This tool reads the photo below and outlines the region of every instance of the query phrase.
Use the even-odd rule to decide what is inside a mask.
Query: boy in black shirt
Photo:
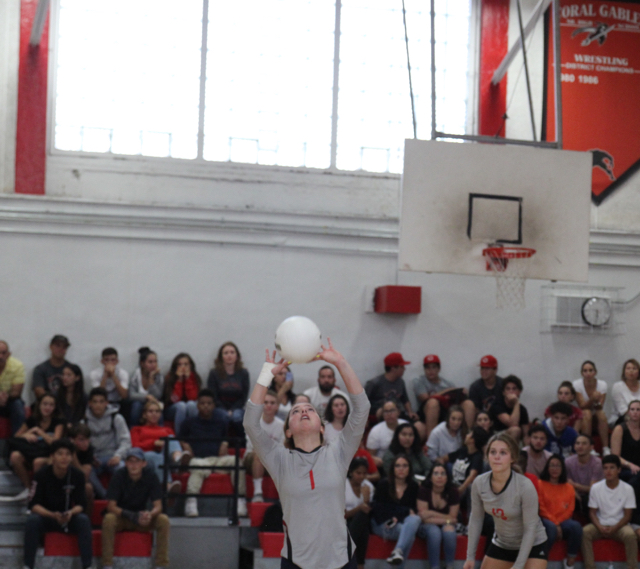
[[[94,448],[91,444],[91,432],[88,426],[82,422],[73,426],[69,431],[69,437],[75,447],[75,453],[73,458],[72,465],[82,471],[85,475],[86,482],[85,487],[85,491],[87,498],[87,506],[86,513],[90,518],[93,509],[94,493],[93,486],[90,480],[92,469],[94,465]]]
[[[32,497],[29,504],[31,513],[27,519],[25,531],[24,560],[25,568],[34,569],[36,552],[44,532],[69,532],[77,535],[83,569],[91,568],[92,560],[92,533],[90,520],[84,512],[86,507],[85,484],[85,476],[81,471],[71,465],[75,446],[67,439],[58,439],[51,444],[50,452],[51,464],[42,468],[35,474],[32,485]]]
[[[169,517],[162,513],[160,481],[154,471],[147,466],[143,451],[134,447],[129,450],[125,457],[125,467],[117,470],[112,478],[107,491],[108,513],[103,517],[102,532],[102,552],[103,569],[112,569],[115,535],[116,531],[156,531],[156,567],[168,567]]]
[[[452,453],[443,457],[443,460],[452,464],[452,481],[457,488],[462,502],[462,497],[465,492],[471,485],[476,476],[482,473],[483,469],[483,454],[482,449],[487,443],[490,436],[488,432],[480,427],[474,427],[472,431],[467,434],[463,446],[459,449]]]

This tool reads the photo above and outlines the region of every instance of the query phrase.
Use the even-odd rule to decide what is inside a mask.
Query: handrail
[[[162,504],[163,512],[166,513],[167,509],[169,475],[171,471],[175,469],[171,462],[171,458],[169,454],[169,441],[176,440],[180,441],[193,442],[229,442],[235,452],[235,462],[234,466],[186,466],[187,470],[226,470],[233,471],[233,493],[231,496],[227,494],[205,494],[201,493],[195,494],[180,494],[184,497],[220,497],[231,498],[231,514],[228,521],[229,526],[234,526],[239,524],[237,509],[239,496],[238,487],[240,471],[245,469],[241,465],[240,452],[244,439],[240,437],[217,437],[197,438],[189,437],[167,436],[160,439],[164,441],[163,450],[164,458],[162,482]]]

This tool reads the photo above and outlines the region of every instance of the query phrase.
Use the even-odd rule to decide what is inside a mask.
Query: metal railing
[[[247,495],[240,496],[238,489],[240,470],[244,470],[240,453],[242,448],[243,437],[221,437],[199,438],[173,436],[175,437],[163,437],[164,444],[163,449],[164,459],[162,481],[162,502],[163,512],[167,512],[167,504],[169,497],[168,488],[169,478],[171,471],[212,470],[228,470],[233,478],[233,494],[191,493],[182,493],[178,496],[185,498],[202,498],[226,498],[230,504],[231,510],[228,521],[229,525],[238,525],[238,499]],[[235,462],[233,466],[177,466],[172,464],[169,449],[169,441],[176,441],[191,442],[229,442],[229,449],[234,448]]]

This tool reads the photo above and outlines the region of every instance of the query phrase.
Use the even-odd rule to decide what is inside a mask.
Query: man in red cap
[[[427,438],[435,426],[445,418],[440,416],[453,404],[459,404],[463,410],[467,427],[472,428],[475,420],[476,410],[472,401],[467,398],[467,390],[457,387],[449,381],[439,375],[441,364],[439,357],[433,354],[425,356],[423,362],[424,374],[413,380],[413,389],[420,408],[419,412],[420,418],[424,420]]]
[[[478,411],[488,411],[494,401],[502,396],[502,378],[497,375],[498,361],[493,355],[484,355],[480,361],[480,373],[481,377],[472,383],[469,390],[469,397]]]
[[[379,422],[382,418],[382,407],[386,401],[394,401],[400,410],[405,409],[404,415],[413,422],[421,437],[425,436],[424,424],[420,422],[417,414],[412,410],[411,403],[408,397],[403,376],[406,366],[412,362],[405,361],[401,353],[394,352],[387,355],[384,359],[385,373],[367,381],[365,391],[371,404],[371,413],[375,413]]]

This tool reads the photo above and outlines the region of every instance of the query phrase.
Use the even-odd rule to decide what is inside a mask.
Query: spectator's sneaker
[[[592,449],[590,453],[592,455],[598,457],[600,456],[600,452],[599,454],[595,449]]]
[[[564,569],[574,569],[574,566],[569,566],[567,562],[567,561],[566,557],[563,561],[563,565]]]
[[[178,451],[174,453],[173,458],[176,464],[181,467],[186,467],[189,463],[193,456],[192,452],[188,450]]]
[[[168,495],[169,494],[178,494],[181,492],[182,486],[181,482],[177,480],[168,483],[167,488]]]
[[[197,504],[197,500],[194,496],[186,499],[184,513],[185,517],[197,517],[199,516]]]
[[[394,549],[392,552],[391,556],[386,559],[387,563],[391,565],[399,565],[403,563],[404,559],[402,552],[400,549]]]
[[[248,513],[247,507],[246,498],[238,498],[237,509],[237,513],[239,517],[246,517]]]
[[[602,455],[603,457],[611,454],[611,450],[610,447],[604,445]]]
[[[468,527],[461,523],[456,523],[455,528],[457,534],[460,535],[467,535],[468,531]]]
[[[254,503],[260,503],[264,502],[264,499],[263,494],[255,494],[252,499],[251,502]]]

